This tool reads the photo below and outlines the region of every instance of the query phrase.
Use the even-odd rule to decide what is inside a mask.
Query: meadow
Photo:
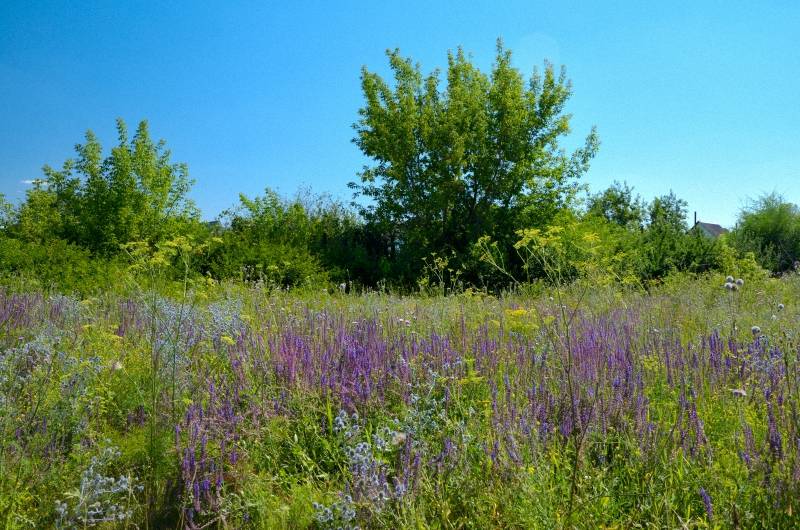
[[[255,284],[198,284],[169,289],[122,288],[84,299],[11,284],[0,290],[0,518],[5,528],[792,528],[799,524],[800,434],[798,427],[798,335],[800,275],[752,275],[728,286],[722,273],[697,276],[676,275],[648,291],[580,282],[559,288],[537,285],[496,296],[471,290],[445,296],[402,296],[378,292],[354,294],[316,289],[286,291]]]

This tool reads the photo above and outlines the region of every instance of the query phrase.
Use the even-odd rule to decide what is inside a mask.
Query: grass
[[[305,291],[281,292],[240,285],[180,285],[173,289],[127,289],[86,299],[9,286],[0,291],[0,525],[11,528],[790,528],[798,526],[800,459],[797,358],[800,278],[747,277],[739,291],[724,290],[724,276],[675,277],[648,292],[605,286],[573,285],[555,295],[546,288],[497,296],[470,291],[456,295],[404,297],[380,293],[353,295]]]

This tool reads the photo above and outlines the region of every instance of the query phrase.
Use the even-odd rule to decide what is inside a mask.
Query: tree
[[[585,171],[599,144],[593,129],[586,139],[585,145],[568,155],[559,145],[559,139],[569,133],[570,114],[564,114],[564,106],[573,91],[563,68],[558,75],[548,62],[541,73],[535,70],[527,85],[521,73],[511,65],[511,53],[498,42],[495,62],[489,76],[475,67],[460,48],[449,55],[444,87],[438,69],[424,77],[420,69],[396,50],[387,52],[394,79],[393,87],[377,74],[363,68],[361,80],[365,103],[359,114],[354,142],[374,163],[360,174],[360,183],[351,183],[357,194],[370,201],[360,209],[363,216],[385,236],[385,252],[400,267],[399,274],[411,279],[421,264],[421,258],[435,252],[454,252],[463,260],[479,237],[489,233],[510,247],[517,227],[542,225],[570,201],[576,190],[576,181]]]
[[[12,204],[7,201],[4,194],[0,193],[0,231],[5,232],[13,221],[14,215],[14,208]]]
[[[187,196],[192,183],[188,177],[187,164],[173,164],[164,141],[155,142],[151,139],[146,121],[141,121],[133,138],[129,138],[126,124],[120,118],[117,122],[119,143],[105,159],[102,154],[102,148],[96,136],[89,130],[85,136],[85,143],[76,145],[76,158],[67,160],[59,171],[47,165],[43,170],[45,178],[37,181],[19,210],[17,222],[19,236],[29,239],[60,238],[103,254],[116,253],[122,244],[132,241],[141,240],[153,243],[161,240],[187,222],[198,219],[198,212]]]
[[[677,197],[672,190],[669,194],[656,197],[650,204],[648,210],[649,228],[655,228],[668,229],[674,231],[685,231],[688,205],[686,201]]]
[[[591,216],[601,217],[610,222],[626,228],[641,228],[644,222],[644,206],[639,195],[633,196],[633,188],[624,183],[615,182],[604,191],[590,197],[587,206],[587,213]]]
[[[760,197],[740,212],[736,227],[731,235],[734,246],[742,252],[753,252],[761,266],[776,273],[789,270],[800,256],[800,210],[797,205],[786,201],[779,194],[773,193]]]
[[[686,201],[677,197],[671,190],[669,193],[655,198],[648,206],[648,225],[640,240],[640,250],[642,258],[641,273],[642,277],[650,279],[663,277],[671,271],[681,268],[681,264],[691,260],[683,257],[685,245],[687,241],[686,226],[687,205]]]

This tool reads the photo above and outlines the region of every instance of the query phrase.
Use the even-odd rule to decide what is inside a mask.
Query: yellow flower
[[[234,339],[227,335],[223,335],[222,337],[221,335],[221,341],[226,344],[229,345],[234,345],[235,343]]]

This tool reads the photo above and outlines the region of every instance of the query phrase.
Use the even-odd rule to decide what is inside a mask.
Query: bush
[[[12,278],[53,290],[86,294],[109,288],[119,284],[121,275],[125,274],[124,264],[117,260],[105,260],[94,257],[89,251],[60,239],[55,239],[43,242],[27,242],[0,235],[0,268],[6,284]]]

